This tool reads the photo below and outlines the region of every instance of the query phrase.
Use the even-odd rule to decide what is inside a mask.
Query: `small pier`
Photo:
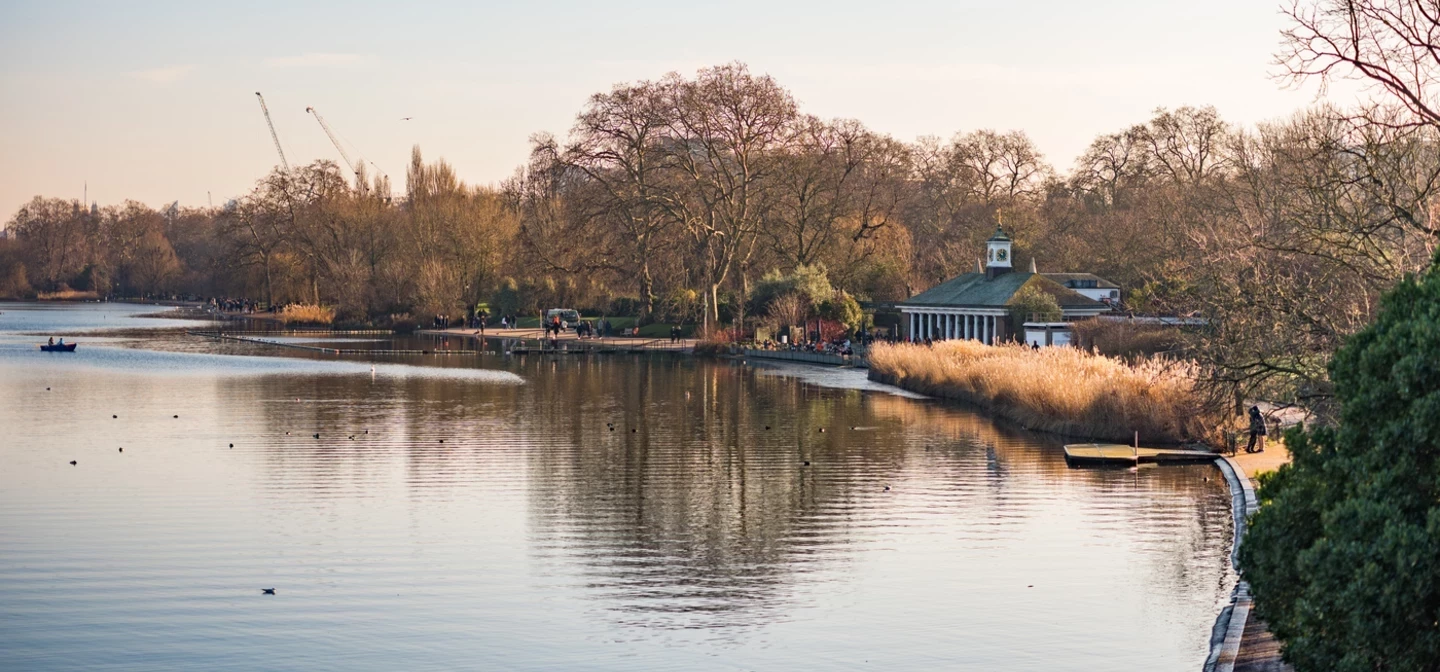
[[[1206,451],[1178,449],[1149,448],[1118,444],[1085,443],[1064,445],[1065,459],[1070,466],[1132,466],[1142,463],[1174,464],[1185,463],[1206,463],[1215,461],[1217,454]]]

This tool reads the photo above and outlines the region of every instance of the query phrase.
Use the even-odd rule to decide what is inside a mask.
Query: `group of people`
[[[212,309],[219,312],[249,314],[259,312],[258,302],[250,299],[220,298],[211,298],[208,303]]]
[[[777,351],[801,352],[847,356],[855,355],[854,344],[849,338],[840,338],[827,341],[810,342],[802,343],[776,342],[767,340],[759,344],[760,349]]]

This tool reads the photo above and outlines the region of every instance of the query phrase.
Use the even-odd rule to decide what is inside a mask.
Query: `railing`
[[[852,366],[860,368],[868,368],[868,361],[861,355],[842,355],[801,351],[779,350],[747,349],[743,351],[746,357],[800,362],[841,366]]]
[[[566,338],[560,339],[541,339],[495,336],[487,336],[481,338],[498,342],[502,351],[517,354],[535,353],[556,354],[640,353],[652,353],[656,352],[683,353],[690,352],[693,346],[684,341],[672,342],[668,339],[641,339],[608,337],[591,339]]]

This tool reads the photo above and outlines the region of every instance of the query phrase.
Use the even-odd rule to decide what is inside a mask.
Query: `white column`
[[[926,337],[933,340],[934,334],[934,317],[933,313],[926,313],[925,317],[926,329]]]
[[[913,342],[916,337],[916,328],[917,326],[916,313],[911,312],[909,315],[909,329],[907,333],[908,339]]]

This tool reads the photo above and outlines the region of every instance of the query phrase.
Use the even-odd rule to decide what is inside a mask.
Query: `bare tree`
[[[767,182],[774,172],[789,126],[797,113],[795,101],[785,89],[768,76],[753,76],[745,65],[738,63],[701,70],[693,81],[672,74],[663,82],[673,113],[667,125],[665,162],[676,173],[677,193],[663,201],[665,210],[689,235],[701,266],[700,275],[705,283],[706,326],[719,322],[719,291],[731,272],[749,259],[772,204]]]
[[[608,93],[594,95],[578,118],[571,135],[571,143],[559,158],[565,165],[583,174],[595,187],[596,197],[588,205],[586,216],[614,225],[624,261],[620,265],[623,272],[634,275],[642,304],[642,319],[650,317],[656,307],[652,261],[666,241],[665,234],[675,222],[661,206],[672,197],[664,188],[662,138],[672,118],[663,87],[650,81],[631,85],[618,85]]]
[[[1291,80],[1296,82],[1318,77],[1324,84],[1335,78],[1359,78],[1385,92],[1413,115],[1408,119],[1393,118],[1372,120],[1382,124],[1413,123],[1440,125],[1440,103],[1435,98],[1435,89],[1440,80],[1440,7],[1432,0],[1297,0],[1284,12],[1293,25],[1282,33],[1285,39],[1277,58]]]

